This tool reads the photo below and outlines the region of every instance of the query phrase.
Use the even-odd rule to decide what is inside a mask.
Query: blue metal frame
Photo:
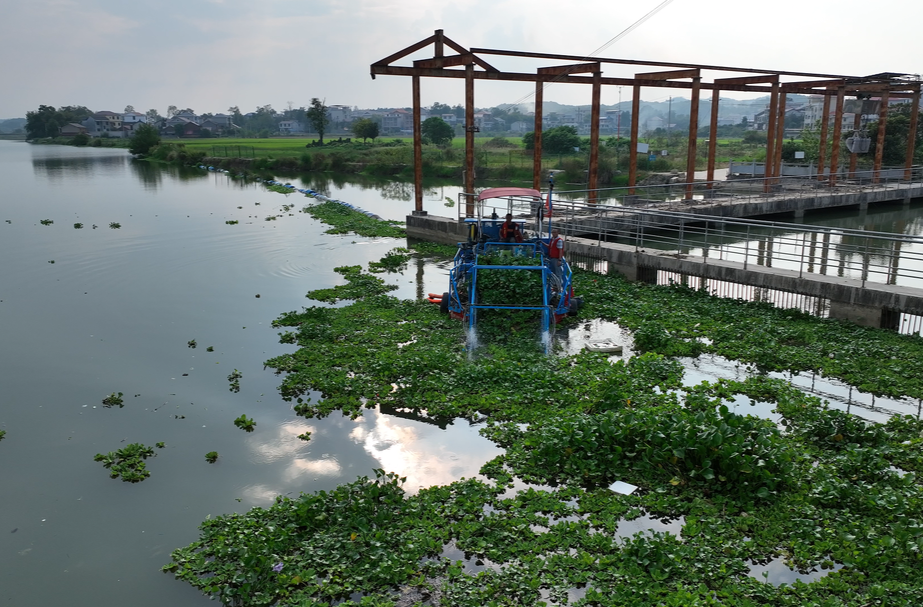
[[[572,271],[565,259],[561,258],[561,273],[562,277],[557,305],[552,305],[553,288],[557,278],[551,279],[554,274],[542,250],[543,244],[546,248],[550,242],[550,238],[535,238],[519,243],[508,243],[489,240],[476,243],[460,243],[449,276],[449,311],[464,319],[469,330],[476,327],[478,309],[529,310],[542,312],[542,331],[549,332],[557,318],[570,312],[570,295],[572,280]],[[483,269],[517,271],[540,271],[542,275],[543,305],[519,305],[515,303],[508,305],[493,305],[479,304],[475,302],[478,270]],[[538,257],[542,264],[534,266],[506,265],[483,265],[478,263],[478,256],[510,248],[517,256]],[[460,292],[467,286],[467,291],[464,302]]]

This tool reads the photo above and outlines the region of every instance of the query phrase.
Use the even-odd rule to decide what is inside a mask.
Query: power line
[[[641,25],[669,4],[674,0],[664,0],[645,15],[601,46],[590,53],[584,59],[591,59],[611,46],[625,36]],[[508,105],[507,107],[517,106],[533,96],[535,92],[530,92],[518,100]],[[543,85],[543,90],[555,83],[563,79],[565,75],[561,75]]]

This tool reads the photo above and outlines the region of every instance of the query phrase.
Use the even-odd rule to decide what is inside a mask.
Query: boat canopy
[[[536,197],[541,198],[541,194],[538,190],[526,188],[512,187],[498,187],[496,188],[489,188],[482,191],[478,194],[478,201],[482,201],[488,199],[514,196],[521,197]]]

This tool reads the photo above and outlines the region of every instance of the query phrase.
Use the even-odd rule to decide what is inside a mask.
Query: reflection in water
[[[383,469],[407,478],[403,488],[412,493],[429,486],[451,483],[460,478],[477,476],[482,465],[502,452],[498,447],[477,433],[477,428],[466,423],[451,424],[443,431],[428,423],[401,419],[382,414],[376,410],[367,412],[350,433],[350,438],[378,461]]]
[[[33,169],[37,177],[45,178],[52,182],[57,183],[67,180],[82,179],[92,176],[102,177],[119,175],[123,173],[125,164],[131,159],[125,151],[123,155],[76,156],[56,157],[36,157],[32,159]]]
[[[749,563],[749,576],[776,586],[784,584],[790,585],[797,581],[808,584],[817,580],[832,572],[843,568],[843,564],[834,564],[829,570],[819,570],[815,568],[803,573],[789,568],[781,558],[777,558],[764,565]]]

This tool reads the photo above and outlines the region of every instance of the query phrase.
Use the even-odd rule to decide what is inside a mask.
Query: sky
[[[369,77],[369,65],[441,30],[461,46],[589,56],[665,1],[641,0],[631,3],[594,0],[572,3],[544,0],[256,0],[0,0],[0,119],[20,117],[42,105],[84,105],[93,110],[121,111],[129,104],[141,113],[153,108],[163,115],[171,104],[200,113],[220,113],[235,105],[245,113],[268,104],[277,110],[308,105],[314,96],[328,103],[371,108],[407,107],[412,104],[410,78],[397,76]],[[923,73],[923,2],[894,0],[883,9],[859,0],[824,1],[778,0],[768,3],[721,0],[667,0],[662,8],[598,55],[602,57],[705,64],[860,76],[883,72]],[[518,102],[530,103],[533,85],[524,83],[475,82],[475,106],[487,107]],[[463,84],[450,79],[423,79],[421,90],[422,105],[464,103]],[[545,89],[545,100],[574,105],[590,103],[590,87],[558,84]],[[499,69],[531,72],[557,62],[484,57]],[[603,87],[602,104],[630,100],[630,88]],[[630,77],[636,67],[606,66],[603,76]],[[647,88],[641,97],[656,102],[678,92]],[[431,48],[396,63],[433,56]],[[705,73],[704,80],[732,75]]]

